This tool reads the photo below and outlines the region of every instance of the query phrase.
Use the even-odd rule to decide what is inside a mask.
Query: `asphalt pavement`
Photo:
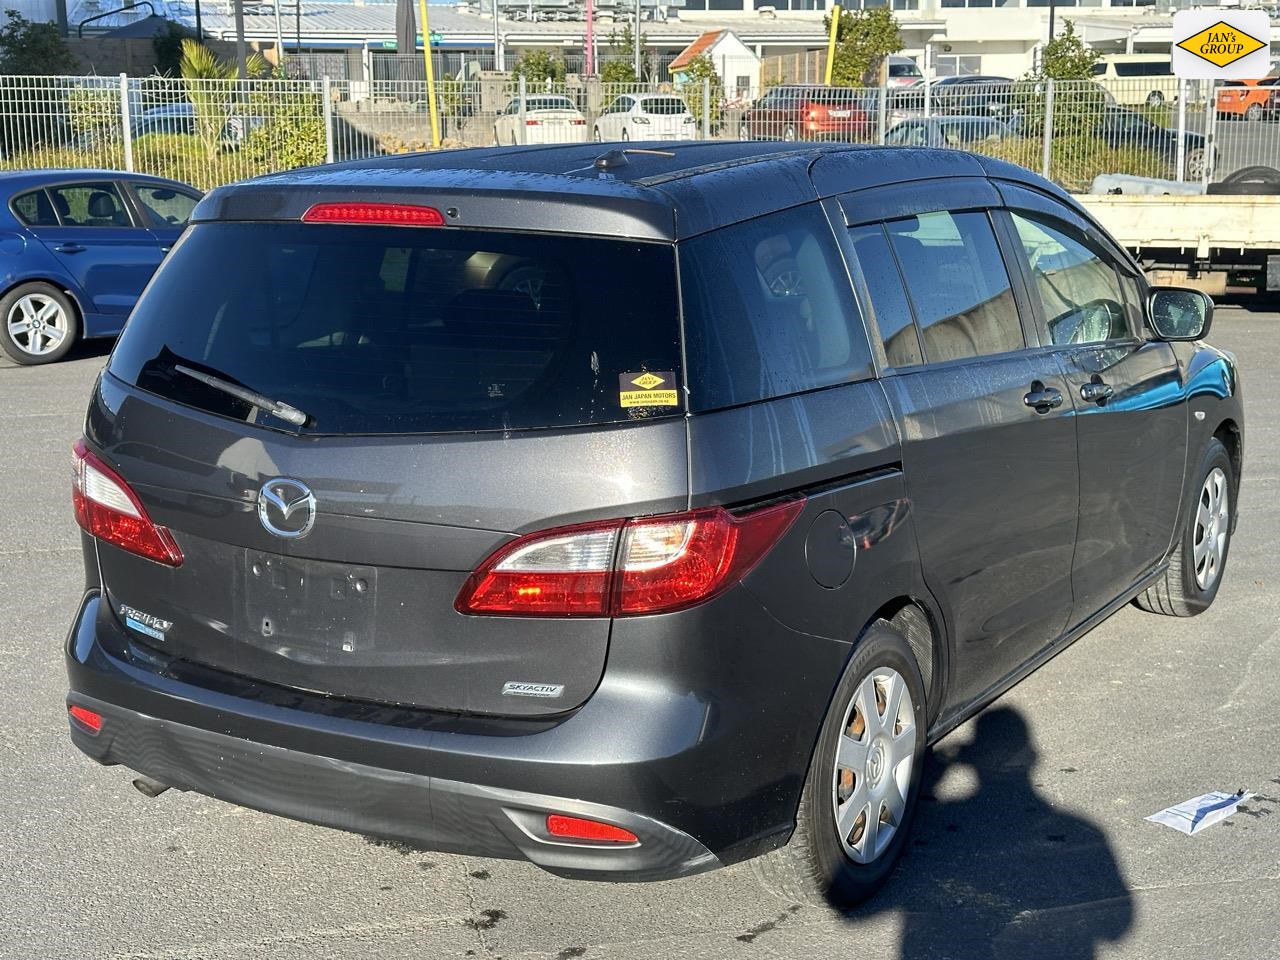
[[[610,885],[559,880],[525,864],[415,851],[272,817],[175,790],[149,801],[133,789],[125,769],[97,767],[72,748],[66,733],[62,644],[83,583],[69,494],[70,446],[79,433],[86,399],[106,348],[81,349],[70,362],[42,368],[0,368],[0,958],[122,958],[350,958],[354,960],[678,958],[1157,958],[1271,958],[1280,956],[1280,748],[1276,692],[1280,687],[1280,578],[1272,569],[1280,526],[1280,427],[1269,417],[1280,405],[1280,313],[1220,307],[1212,340],[1240,355],[1248,414],[1241,518],[1217,604],[1198,619],[1176,620],[1124,609],[935,748],[913,841],[884,893],[849,916],[779,901],[760,890],[745,865],[657,885]],[[1231,819],[1193,838],[1142,820],[1147,814],[1205,791],[1244,787],[1260,795]]]

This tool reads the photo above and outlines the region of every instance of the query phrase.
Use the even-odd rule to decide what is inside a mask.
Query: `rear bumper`
[[[230,695],[178,680],[173,672],[129,654],[131,641],[94,591],[83,599],[67,644],[68,704],[86,707],[104,717],[97,735],[71,721],[71,739],[80,750],[102,764],[119,764],[164,783],[284,817],[407,843],[425,849],[528,861],[560,875],[603,880],[657,880],[687,875],[721,866],[722,859],[688,833],[649,814],[671,804],[672,785],[661,769],[674,753],[695,766],[705,718],[665,695],[617,697],[600,690],[590,702],[632,730],[628,737],[585,708],[560,721],[468,721],[443,717],[417,725],[391,725],[331,714],[318,714]],[[546,814],[556,812],[612,823],[636,834],[638,844],[583,845],[550,838],[545,829]],[[753,839],[752,847],[772,847],[785,840],[785,834]],[[372,712],[352,704],[351,717]]]
[[[104,723],[96,736],[71,723],[73,743],[87,755],[104,764],[121,764],[173,787],[301,821],[389,839],[425,849],[507,859],[524,858],[554,873],[571,877],[643,880],[671,878],[717,867],[720,862],[696,840],[669,826],[632,812],[589,802],[488,787],[345,761],[254,742],[150,716],[72,693],[68,701],[99,713]],[[545,833],[545,816],[553,811],[623,826],[642,839],[636,844],[583,845],[558,841]]]

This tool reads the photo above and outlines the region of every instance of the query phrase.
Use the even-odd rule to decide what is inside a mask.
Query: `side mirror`
[[[1174,287],[1156,287],[1151,290],[1148,302],[1148,317],[1151,328],[1160,339],[1168,341],[1193,341],[1206,336],[1210,328],[1213,314],[1213,301],[1209,296],[1197,290]]]

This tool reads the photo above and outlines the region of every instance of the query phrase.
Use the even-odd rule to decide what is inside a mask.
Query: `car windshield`
[[[220,415],[285,429],[246,403],[175,370],[179,365],[220,378],[308,412],[314,420],[302,432],[368,434],[448,432],[574,426],[651,418],[680,412],[674,391],[655,404],[626,404],[621,385],[653,371],[665,381],[678,377],[681,369],[674,257],[671,245],[604,239],[464,230],[327,225],[292,223],[200,223],[189,230],[138,304],[110,362],[110,373],[149,392]]]
[[[650,98],[641,101],[641,111],[646,114],[659,115],[678,115],[687,112],[687,106],[683,100],[673,97],[664,97],[662,98]]]

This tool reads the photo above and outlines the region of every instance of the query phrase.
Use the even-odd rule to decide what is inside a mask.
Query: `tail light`
[[[137,496],[127,482],[88,449],[82,439],[73,446],[73,504],[77,523],[91,535],[126,551],[168,566],[180,566],[183,561],[182,553],[168,530],[152,521]]]
[[[528,126],[536,126],[541,125],[542,121],[537,119],[526,119],[525,123],[527,127]]]
[[[719,506],[672,515],[569,526],[527,535],[503,546],[478,567],[461,589],[454,607],[463,614],[528,616],[627,616],[669,612],[707,601],[743,578],[787,531],[804,506],[801,499],[735,516]]]
[[[571,126],[572,125],[582,126],[586,124],[586,119],[575,119],[571,118],[569,122]]]

